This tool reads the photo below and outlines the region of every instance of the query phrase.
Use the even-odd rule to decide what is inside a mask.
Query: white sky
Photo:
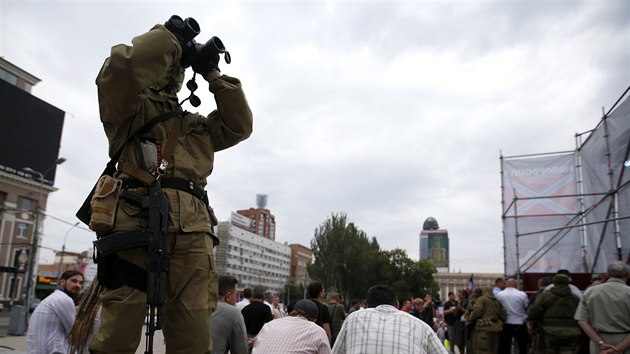
[[[432,216],[449,231],[451,268],[463,272],[503,272],[499,156],[571,150],[575,147],[574,134],[592,129],[630,82],[630,6],[628,1],[344,1],[225,1],[221,2],[79,1],[0,1],[0,55],[42,80],[32,93],[66,112],[60,154],[68,161],[57,168],[56,191],[50,198],[44,232],[43,247],[59,250],[67,232],[67,251],[87,250],[95,236],[86,229],[70,227],[78,220],[73,216],[107,162],[107,142],[99,120],[95,77],[111,47],[166,21],[173,14],[197,19],[201,27],[200,42],[219,35],[232,55],[232,65],[221,64],[224,73],[241,79],[255,117],[253,137],[233,148],[216,154],[215,171],[207,181],[211,202],[220,220],[227,220],[232,210],[255,207],[256,194],[266,194],[277,223],[277,241],[309,245],[315,229],[333,213],[346,212],[349,219],[386,249],[403,248],[415,260],[418,256],[418,235],[425,219]],[[201,90],[202,107],[185,109],[211,112],[215,103],[208,91]],[[40,261],[51,264],[54,253],[43,248]]]

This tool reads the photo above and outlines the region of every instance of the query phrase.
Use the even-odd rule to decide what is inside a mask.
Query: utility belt
[[[98,265],[98,271],[97,275],[99,282],[109,289],[116,289],[122,286],[126,285],[148,293],[147,279],[151,277],[152,273],[118,256],[117,252],[129,249],[148,249],[149,265],[156,256],[152,253],[156,250],[163,254],[164,272],[168,273],[168,252],[166,244],[169,204],[166,196],[163,192],[163,188],[182,190],[200,199],[207,207],[211,222],[216,222],[216,218],[208,202],[207,194],[201,188],[197,188],[183,179],[167,178],[160,178],[155,185],[147,186],[139,181],[129,180],[117,180],[120,187],[117,199],[121,198],[147,211],[148,217],[148,226],[134,230],[99,234],[93,244],[95,249],[94,260]],[[148,195],[142,195],[132,191],[139,188],[148,189]],[[218,239],[211,231],[210,235],[213,239],[214,245],[220,243]],[[159,247],[155,245],[156,237],[162,237]],[[161,224],[160,228],[155,228],[155,220],[159,220]]]
[[[568,319],[561,319],[558,318],[554,319],[543,319],[542,321],[542,325],[545,326],[568,327],[577,327],[578,325],[576,320],[567,318]]]
[[[205,191],[201,188],[194,185],[193,181],[188,181],[184,179],[178,178],[171,178],[161,177],[160,180],[162,189],[166,188],[169,189],[174,189],[189,193],[198,198],[208,206],[206,201],[204,199],[205,195],[207,201],[207,195]],[[139,180],[135,179],[128,180],[122,180],[122,190],[141,188],[148,188],[146,184]],[[121,195],[123,198],[125,197]]]
[[[148,243],[148,232],[145,228],[140,230],[125,231],[113,233],[107,233],[100,235],[97,240],[93,242],[97,252],[95,260],[99,257],[105,257],[116,252],[126,249],[146,246]],[[200,200],[206,207],[212,227],[216,226],[218,222],[212,208],[209,204],[209,200],[206,192],[189,181],[178,178],[160,178],[160,182],[162,189],[166,188],[179,190],[191,194]],[[134,178],[129,180],[122,180],[119,193],[119,197],[136,205],[143,208],[149,207],[146,203],[146,197],[131,191],[131,189],[144,188],[149,188],[142,182]],[[215,246],[219,244],[219,239],[211,231],[211,235]]]

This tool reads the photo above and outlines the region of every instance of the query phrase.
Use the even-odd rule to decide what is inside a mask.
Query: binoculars
[[[177,15],[173,15],[165,24],[166,28],[175,35],[182,49],[181,65],[185,68],[192,66],[194,71],[199,73],[205,76],[211,70],[218,68],[219,54],[224,54],[224,59],[227,64],[231,63],[231,58],[222,41],[217,37],[213,36],[205,44],[197,43],[194,39],[200,32],[200,28],[197,21],[189,17],[184,20]]]

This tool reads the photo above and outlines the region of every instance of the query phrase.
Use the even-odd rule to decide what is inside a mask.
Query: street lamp
[[[35,213],[35,218],[33,236],[31,247],[31,252],[27,270],[27,275],[25,280],[26,284],[26,290],[24,295],[25,299],[24,303],[25,305],[25,316],[26,320],[24,324],[28,325],[28,317],[30,301],[30,295],[32,288],[35,268],[37,263],[37,249],[39,242],[39,224],[42,201],[43,188],[45,180],[45,174],[47,173],[58,165],[63,163],[67,160],[64,158],[58,158],[53,165],[46,169],[43,174],[40,172],[28,167],[23,168],[23,171],[36,174],[39,176],[39,186],[37,206]]]
[[[65,234],[63,243],[62,248],[61,254],[59,267],[58,274],[58,280],[61,276],[62,272],[63,262],[67,237],[70,231],[74,228],[79,225],[80,222],[76,222],[70,229],[69,228]]]

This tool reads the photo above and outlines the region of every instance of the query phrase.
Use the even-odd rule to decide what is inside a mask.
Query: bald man
[[[527,308],[529,304],[529,300],[526,293],[517,289],[517,281],[513,278],[506,279],[506,288],[498,294],[497,299],[503,306],[506,312],[507,318],[499,339],[499,353],[510,353],[510,349],[513,337],[518,342],[519,353],[527,353],[528,339],[528,334],[526,322],[527,320]]]

